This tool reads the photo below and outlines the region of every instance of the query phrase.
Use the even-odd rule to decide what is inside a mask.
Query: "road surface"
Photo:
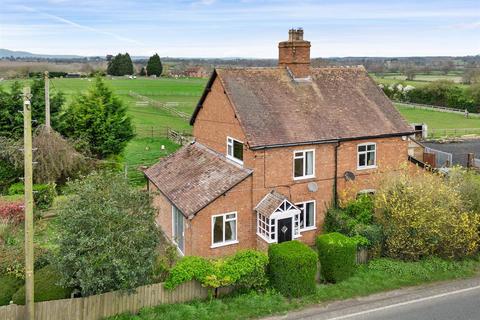
[[[269,320],[288,320],[292,319],[305,320],[429,320],[480,320],[480,278],[462,280],[431,285],[404,289],[373,295],[367,297],[347,300],[321,305],[280,316],[265,318]]]

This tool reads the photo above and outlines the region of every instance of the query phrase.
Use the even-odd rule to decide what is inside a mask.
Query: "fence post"
[[[467,156],[467,168],[473,168],[474,166],[474,159],[475,157],[474,153],[468,153]]]

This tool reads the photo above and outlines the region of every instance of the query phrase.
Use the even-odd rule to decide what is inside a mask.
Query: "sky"
[[[68,54],[92,56],[129,52],[132,56],[157,54],[164,57],[224,57],[277,58],[277,42],[288,39],[288,29],[302,26],[306,39],[312,42],[311,57],[476,55],[480,53],[480,0],[467,1],[419,0],[384,0],[380,1],[342,0],[309,1],[265,0],[182,0],[176,1],[156,0],[0,0],[0,48],[46,54]]]

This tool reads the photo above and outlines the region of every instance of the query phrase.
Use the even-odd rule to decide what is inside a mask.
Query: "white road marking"
[[[458,294],[475,290],[480,289],[480,285],[478,286],[472,287],[458,290],[435,295],[433,296],[416,299],[403,302],[382,307],[366,310],[351,314],[330,318],[327,320],[339,320],[346,319],[370,313],[386,310],[402,306],[421,302],[441,298],[446,296]]]

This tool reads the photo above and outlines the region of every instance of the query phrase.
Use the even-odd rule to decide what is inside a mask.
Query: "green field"
[[[112,89],[128,105],[128,111],[132,118],[136,131],[136,136],[129,144],[125,150],[123,155],[130,180],[136,184],[143,184],[144,180],[141,172],[136,169],[143,165],[150,165],[157,162],[159,158],[176,150],[178,146],[165,138],[166,129],[170,128],[178,131],[191,132],[191,127],[187,121],[159,107],[143,103],[129,95],[131,91],[157,101],[167,103],[173,103],[178,110],[186,113],[191,114],[206,84],[207,79],[189,78],[176,79],[170,78],[161,78],[157,79],[143,78],[132,79],[124,78],[106,78],[105,81]],[[60,91],[66,95],[67,103],[76,95],[88,89],[93,83],[94,79],[85,78],[75,79],[62,79],[51,79],[51,89],[52,93]],[[1,81],[0,85],[7,89],[12,81]],[[165,145],[165,151],[161,150],[161,145]]]
[[[467,134],[473,134],[480,135],[480,118],[471,117],[467,118],[460,114],[449,113],[430,110],[419,109],[403,106],[399,103],[394,104],[402,115],[406,118],[409,123],[426,123],[431,134],[432,132],[432,137],[441,137],[446,135],[451,136],[459,136]]]
[[[419,87],[427,85],[430,82],[440,80],[448,80],[454,82],[461,87],[465,87],[466,85],[461,84],[462,76],[457,73],[450,73],[446,75],[441,73],[423,74],[417,74],[413,81],[406,80],[406,76],[400,73],[395,73],[393,74],[386,74],[382,75],[370,74],[375,81],[382,84],[387,85],[395,84],[400,83],[407,85],[411,85],[415,87]]]

